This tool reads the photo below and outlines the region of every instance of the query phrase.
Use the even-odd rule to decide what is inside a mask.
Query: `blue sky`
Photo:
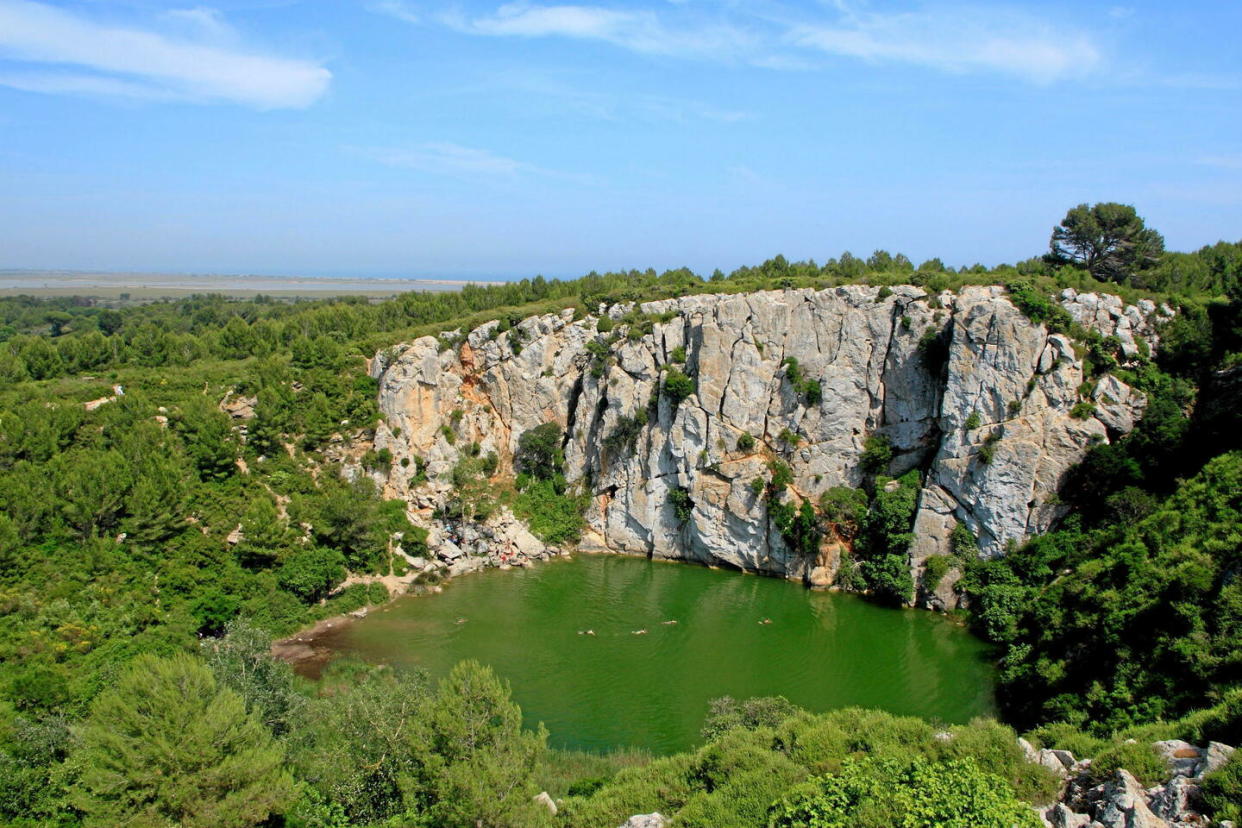
[[[574,4],[415,0],[221,2],[205,5],[113,0],[57,3],[0,0],[0,267],[323,275],[457,277],[574,276],[592,269],[691,267],[703,272],[755,263],[779,252],[795,260],[884,249],[957,265],[1013,261],[1043,252],[1051,227],[1074,203],[1110,200],[1132,203],[1176,250],[1242,236],[1242,5],[1231,1],[1092,3],[668,0]]]

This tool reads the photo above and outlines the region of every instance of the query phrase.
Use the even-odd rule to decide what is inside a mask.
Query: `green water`
[[[814,592],[788,581],[629,557],[602,555],[550,562],[528,569],[478,573],[453,580],[440,595],[402,599],[318,641],[337,653],[353,653],[371,662],[421,668],[441,677],[459,660],[475,657],[508,679],[528,725],[543,721],[555,746],[602,750],[626,744],[669,753],[695,744],[710,698],[779,695],[816,712],[855,704],[957,724],[992,711],[992,674],[982,643],[946,619],[925,611],[885,609],[848,595]]]

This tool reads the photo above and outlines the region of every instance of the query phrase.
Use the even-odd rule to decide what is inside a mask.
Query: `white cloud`
[[[401,0],[376,0],[373,2],[369,2],[366,7],[370,12],[386,15],[407,23],[416,24],[420,20],[419,15],[412,10]]]
[[[264,109],[309,106],[325,92],[332,73],[314,62],[263,55],[176,38],[140,29],[102,24],[31,0],[0,0],[0,60],[74,66],[76,71],[7,73],[0,82],[31,91],[66,92],[199,101],[227,101]],[[222,23],[209,9],[185,11],[198,24]]]
[[[439,174],[469,175],[513,177],[523,173],[545,172],[534,165],[495,154],[487,150],[477,149],[446,142],[427,142],[411,148],[375,148],[363,150],[363,154],[383,164]]]
[[[456,17],[446,18],[450,25],[467,32],[488,36],[559,37],[603,41],[638,53],[721,59],[729,59],[751,50],[756,44],[756,37],[746,30],[726,23],[715,23],[677,29],[668,27],[656,12],[649,10],[618,10],[596,6],[568,5],[542,6],[519,2],[501,5],[493,15],[471,19]]]
[[[585,5],[538,5],[523,1],[501,5],[493,14],[471,18],[451,16],[444,21],[462,31],[478,35],[520,37],[561,37],[606,42],[636,52],[705,60],[738,61],[778,70],[805,70],[814,66],[814,57],[829,54],[875,62],[896,62],[920,65],[955,74],[976,71],[998,72],[1041,83],[1088,74],[1101,63],[1101,53],[1089,35],[1066,26],[1052,24],[1036,16],[995,5],[925,7],[922,11],[898,13],[855,12],[853,3],[837,0],[810,12],[747,15],[744,6],[726,4],[723,12],[684,11],[679,5],[642,9]]]
[[[1089,36],[1071,29],[1058,28],[1028,15],[991,6],[944,8],[933,11],[881,14],[847,14],[833,24],[805,24],[792,27],[788,36],[797,45],[833,54],[876,62],[897,62],[918,64],[949,72],[998,71],[1042,84],[1087,74],[1101,62],[1101,55]]]
[[[217,40],[231,39],[235,37],[235,31],[228,24],[219,10],[209,7],[199,6],[191,8],[170,10],[163,13],[162,17],[167,20],[179,25],[190,31],[202,34]]]

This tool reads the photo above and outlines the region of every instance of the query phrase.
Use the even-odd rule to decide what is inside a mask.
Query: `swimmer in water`
[[[644,635],[648,633],[647,629],[641,629],[632,631],[632,635]]]
[[[456,621],[455,623],[459,625],[463,624],[467,622],[467,619],[464,617],[459,617]]]
[[[770,618],[765,617],[758,622],[761,625],[768,625],[772,623]]]
[[[661,622],[664,625],[674,625],[678,624],[678,621],[674,619],[672,619]]]

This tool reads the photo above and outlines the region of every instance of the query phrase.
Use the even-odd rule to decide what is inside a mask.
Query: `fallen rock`
[[[1153,813],[1147,804],[1145,791],[1134,777],[1127,770],[1121,769],[1104,786],[1103,797],[1096,807],[1095,820],[1104,828],[1167,828],[1167,823]]]
[[[558,813],[557,805],[548,793],[545,790],[534,797],[533,801],[546,807],[552,816]]]
[[[1165,785],[1150,792],[1149,801],[1150,808],[1155,815],[1171,823],[1182,825],[1208,824],[1201,816],[1199,810],[1201,806],[1200,789],[1198,785],[1184,776],[1176,776]]]
[[[1153,748],[1163,757],[1175,776],[1190,777],[1197,775],[1197,770],[1203,757],[1200,749],[1182,740],[1165,740],[1153,744]]]
[[[657,812],[649,814],[631,816],[620,828],[666,828],[667,824],[667,819]]]
[[[1216,770],[1226,763],[1236,751],[1234,747],[1219,742],[1211,741],[1204,752],[1201,764],[1196,770],[1195,775],[1201,777]]]
[[[1044,813],[1045,820],[1055,828],[1086,828],[1092,821],[1089,815],[1073,813],[1064,803],[1058,803]]]

